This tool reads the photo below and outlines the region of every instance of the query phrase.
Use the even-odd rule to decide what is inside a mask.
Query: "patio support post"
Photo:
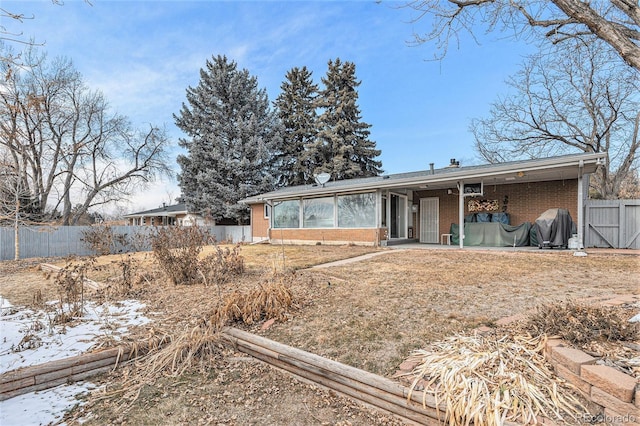
[[[577,193],[578,191],[577,210],[577,218],[578,246],[578,250],[583,249],[584,219],[583,220],[584,211],[584,207],[583,203],[584,197],[583,173],[584,163],[581,159],[579,163],[578,180],[578,186]]]
[[[465,236],[464,229],[464,195],[463,193],[464,185],[463,181],[459,181],[457,185],[458,185],[459,204],[459,246],[461,249],[464,248],[464,240]]]

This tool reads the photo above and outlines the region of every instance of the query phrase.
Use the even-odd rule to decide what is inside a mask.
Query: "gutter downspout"
[[[462,249],[464,248],[464,240],[465,236],[464,231],[464,193],[463,195],[464,182],[460,180],[457,184],[458,187],[459,201],[459,248]]]

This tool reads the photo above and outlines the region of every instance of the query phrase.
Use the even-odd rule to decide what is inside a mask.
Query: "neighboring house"
[[[163,207],[130,214],[124,216],[128,221],[128,225],[149,226],[167,226],[174,225],[181,226],[204,225],[208,223],[205,218],[197,214],[189,213],[184,203],[177,204],[168,206],[163,204]]]
[[[476,166],[462,167],[453,158],[449,167],[421,171],[347,180],[330,181],[323,184],[288,187],[242,200],[251,206],[251,229],[253,241],[269,240],[275,242],[322,244],[366,244],[381,245],[415,239],[422,243],[439,244],[449,240],[452,226],[459,228],[472,213],[493,213],[493,217],[511,224],[533,223],[542,213],[551,208],[568,209],[577,226],[579,242],[583,242],[583,202],[588,192],[588,176],[607,160],[606,153],[568,155],[542,159]],[[464,247],[465,233],[463,226],[462,237],[458,239],[460,247]]]

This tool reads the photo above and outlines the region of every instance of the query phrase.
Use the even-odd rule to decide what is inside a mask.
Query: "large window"
[[[365,193],[363,194],[357,194],[338,196],[338,226],[342,228],[355,228],[376,227],[375,193]]]
[[[376,227],[376,192],[367,193],[333,196],[274,202],[271,211],[273,228],[330,228],[338,227],[343,228],[371,228]],[[264,215],[269,215],[266,207]]]
[[[303,200],[303,227],[308,228],[330,228],[334,227],[334,197],[325,197],[321,198],[307,199]]]
[[[300,208],[299,210],[300,203],[297,199],[290,201],[283,201],[274,203],[272,212],[273,216],[273,228],[299,228],[300,218]]]

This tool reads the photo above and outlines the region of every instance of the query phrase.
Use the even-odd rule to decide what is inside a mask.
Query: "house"
[[[437,169],[431,164],[428,170],[322,183],[284,188],[242,200],[251,207],[251,237],[254,242],[266,240],[284,243],[329,244],[363,244],[382,245],[411,240],[429,244],[451,243],[452,229],[462,229],[458,244],[464,247],[467,226],[460,227],[470,216],[498,218],[499,222],[515,225],[534,222],[542,213],[551,208],[567,209],[576,223],[579,242],[583,242],[583,204],[588,192],[588,176],[608,159],[604,153],[568,155],[548,158],[475,166],[461,167],[453,158],[449,166]]]
[[[128,224],[141,226],[145,225],[156,226],[165,226],[174,225],[181,226],[202,225],[207,224],[207,220],[200,215],[188,212],[185,202],[168,206],[163,203],[163,207],[124,215],[124,218],[128,220]]]

